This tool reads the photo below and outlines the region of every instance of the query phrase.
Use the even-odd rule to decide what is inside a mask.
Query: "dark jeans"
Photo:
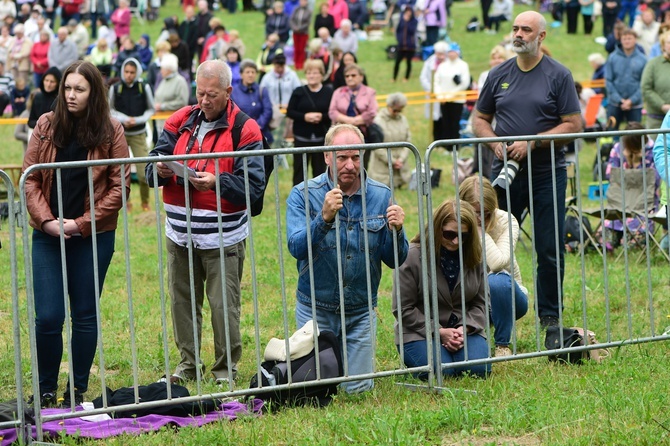
[[[324,155],[323,153],[312,153],[310,154],[306,154],[307,162],[307,167],[311,162],[312,170],[312,176],[307,175],[307,180],[315,177],[326,171],[326,165]],[[305,181],[305,167],[303,164],[303,158],[302,154],[297,154],[293,156],[294,161],[293,164],[293,186]],[[314,147],[321,146],[325,143],[323,141],[314,143],[302,141],[295,139],[294,143],[294,147],[298,148],[303,147]]]
[[[490,25],[490,29],[494,29],[497,33],[499,31],[501,22],[507,21],[507,18],[503,15],[499,15],[501,16],[493,16],[489,17]]]
[[[538,304],[538,317],[548,316],[559,317],[559,305],[562,305],[562,288],[564,273],[564,256],[563,229],[565,217],[565,200],[567,181],[566,169],[562,168],[555,171],[556,185],[556,203],[554,197],[551,172],[533,176],[532,180],[533,188],[533,233],[537,258],[537,270],[536,297]],[[510,210],[521,225],[521,216],[524,210],[529,207],[528,169],[524,168],[517,175],[510,187],[510,206],[506,200],[505,190],[498,190],[499,207],[504,210]],[[491,178],[495,178],[500,172],[500,167],[496,166],[493,170]],[[554,220],[554,210],[557,214],[557,221]],[[558,243],[558,254],[555,250]]]
[[[55,392],[58,388],[58,376],[63,353],[63,326],[65,318],[65,310],[60,243],[59,237],[53,237],[35,229],[33,233],[32,258],[34,290],[37,351],[40,393]],[[66,270],[72,332],[71,336],[72,350],[71,360],[74,372],[74,386],[82,393],[87,390],[90,370],[96,352],[97,336],[96,302],[93,263],[92,237],[73,236],[65,242]],[[99,281],[98,290],[101,294],[106,273],[114,251],[115,231],[97,234],[98,273]]]
[[[635,17],[638,4],[638,0],[623,0],[621,3],[621,8],[618,15],[619,20],[623,21],[627,14],[628,16],[628,25],[631,29],[633,26]]]
[[[394,65],[393,79],[396,80],[397,78],[401,62],[404,59],[406,59],[406,68],[405,79],[409,79],[411,74],[412,66],[412,59],[415,53],[415,50],[398,50],[396,54],[395,67]]]
[[[403,343],[404,349],[404,362],[407,367],[418,367],[428,365],[427,350],[427,342],[424,340]],[[485,338],[480,335],[477,334],[473,335],[467,335],[468,360],[484,359],[489,357],[489,346]],[[491,364],[481,364],[472,366],[468,364],[462,367],[444,369],[443,376],[458,376],[468,372],[473,375],[481,377],[486,377],[491,371]],[[441,363],[447,364],[465,361],[465,347],[455,352],[449,352],[445,347],[440,345],[439,348],[439,354],[434,354],[435,366],[436,373],[441,367],[437,362],[438,358]],[[428,378],[428,373],[420,373],[416,377],[424,380]],[[396,347],[400,350],[400,344]]]
[[[439,27],[437,26],[427,26],[426,29],[426,40],[423,44],[423,46],[430,46],[434,45],[437,41],[439,36]]]
[[[591,35],[593,30],[594,23],[592,15],[588,15],[582,14],[583,19],[584,23],[584,34],[587,35]]]
[[[615,22],[616,24],[617,16],[616,14],[606,14],[604,13],[602,17],[603,23],[603,36],[606,37],[611,33],[613,32],[613,29]]]
[[[70,14],[66,14],[63,9],[63,11],[61,11],[61,26],[66,26],[70,19],[74,19],[78,22],[80,22],[81,18],[81,14],[80,13]]]
[[[482,22],[485,28],[490,28],[491,26],[490,20],[489,13],[493,0],[481,0],[480,5],[481,5],[482,15]]]
[[[625,111],[620,108],[620,106],[610,104],[607,108],[608,117],[614,117],[616,120],[616,126],[610,130],[618,130],[622,122],[640,122],[642,117],[642,108],[633,108],[629,110]]]

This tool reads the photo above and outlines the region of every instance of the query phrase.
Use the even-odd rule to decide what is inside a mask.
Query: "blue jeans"
[[[62,268],[59,238],[50,236],[38,230],[33,230],[32,255],[37,351],[40,393],[56,392],[58,388],[58,376],[63,353],[63,326],[65,318],[65,306],[64,302]],[[87,390],[90,370],[95,355],[97,343],[97,324],[92,242],[92,237],[83,238],[75,236],[65,241],[66,267],[72,332],[71,337],[72,347],[71,358],[74,374],[74,385],[82,394]],[[114,252],[115,230],[97,234],[99,291],[101,294],[106,273]]]
[[[424,366],[428,364],[427,353],[427,341],[422,340],[404,343],[404,363],[408,368]],[[489,357],[489,346],[485,338],[480,335],[467,335],[468,360],[482,359]],[[467,365],[459,367],[444,369],[443,376],[458,376],[468,372],[473,375],[480,377],[486,377],[491,371],[491,364],[481,364],[473,366]],[[465,361],[465,347],[453,353],[448,351],[445,347],[440,345],[440,355],[442,364],[448,364]],[[434,358],[436,362],[435,367],[436,372],[442,367],[437,363],[438,355],[434,354]],[[428,373],[421,373],[417,377],[424,380],[428,377]],[[401,348],[398,344],[397,349]]]
[[[533,208],[534,212],[533,227],[533,232],[537,257],[536,286],[536,297],[538,305],[538,317],[559,317],[559,301],[562,309],[562,288],[564,273],[564,256],[563,229],[565,218],[565,197],[567,182],[566,168],[560,168],[555,171],[556,185],[556,203],[554,203],[551,172],[533,176]],[[511,211],[519,223],[524,209],[529,207],[528,172],[525,168],[517,176],[510,186],[510,203],[508,207],[505,195],[498,195],[500,209]],[[557,221],[555,226],[554,215],[554,209],[557,213]],[[558,237],[558,252],[556,252],[556,241]],[[494,176],[499,172],[493,172]]]
[[[621,8],[618,15],[619,20],[624,21],[625,16],[628,15],[628,25],[631,29],[633,27],[634,21],[636,14],[637,7],[639,2],[636,0],[630,1],[632,0],[623,0],[621,3]]]
[[[610,104],[607,108],[608,117],[614,117],[616,120],[616,125],[613,130],[618,130],[621,123],[626,122],[640,122],[642,118],[642,108],[633,108],[629,110],[625,111],[621,109],[618,105],[614,104]]]
[[[372,312],[372,318],[367,310],[356,314],[349,314],[345,315],[346,343],[346,348],[348,367],[348,376],[371,373],[374,371],[374,362],[372,340],[372,335],[376,330],[376,313]],[[316,311],[317,323],[319,330],[329,330],[335,333],[343,347],[341,317],[339,312],[333,312],[317,308]],[[346,392],[352,394],[371,390],[374,386],[374,382],[371,378],[363,380],[344,382],[339,386]],[[312,320],[312,312],[311,307],[297,302],[296,309],[296,321],[298,327],[302,327],[307,321]]]
[[[496,345],[504,346],[508,346],[510,342],[514,321],[519,319],[527,313],[528,307],[528,299],[525,293],[521,289],[516,281],[507,272],[489,273],[488,278],[490,297],[490,303],[491,319],[495,330],[494,339]],[[514,306],[515,314],[512,313],[513,308],[512,303],[512,286],[514,286],[515,292]]]

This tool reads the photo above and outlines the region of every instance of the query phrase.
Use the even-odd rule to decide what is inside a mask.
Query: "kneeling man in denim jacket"
[[[295,185],[287,201],[287,233],[289,251],[296,258],[299,275],[297,293],[296,318],[299,328],[311,319],[317,320],[319,330],[332,330],[342,342],[346,376],[369,374],[374,371],[373,338],[376,328],[377,292],[381,276],[382,261],[390,268],[399,267],[404,261],[408,252],[408,243],[403,228],[404,212],[401,207],[392,203],[390,188],[369,178],[361,171],[359,149],[324,153],[328,170],[314,179]],[[331,128],[325,138],[325,146],[361,145],[365,141],[359,129],[347,124],[340,124]],[[344,382],[341,386],[348,393],[362,392],[373,388],[373,379]],[[397,242],[397,266],[394,257],[394,238]]]

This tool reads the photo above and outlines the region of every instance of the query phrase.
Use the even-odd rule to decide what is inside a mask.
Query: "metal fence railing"
[[[287,187],[278,172],[270,177],[262,216],[250,218],[241,291],[241,329],[244,353],[238,365],[237,379],[219,387],[202,368],[187,386],[192,394],[180,402],[251,396],[259,392],[248,384],[253,375],[261,382],[265,346],[272,336],[288,340],[295,329],[295,292],[300,273],[306,273],[312,284],[325,280],[333,280],[341,297],[348,284],[347,232],[360,229],[361,237],[355,251],[363,259],[355,273],[364,275],[368,301],[364,311],[372,322],[378,312],[388,316],[368,324],[372,335],[372,358],[384,349],[384,361],[377,360],[371,373],[353,374],[349,371],[346,335],[348,314],[344,300],[334,314],[342,323],[345,376],[311,381],[307,386],[358,381],[397,375],[423,375],[429,389],[443,386],[443,372],[453,369],[549,355],[542,342],[543,332],[535,316],[539,312],[534,285],[545,278],[535,272],[537,264],[535,231],[530,230],[536,210],[531,204],[527,219],[519,223],[529,233],[532,252],[519,266],[527,282],[531,307],[526,318],[513,322],[512,357],[472,357],[466,339],[464,359],[442,364],[436,356],[440,345],[440,311],[444,299],[435,279],[442,273],[437,253],[432,218],[439,196],[430,186],[431,166],[435,166],[435,152],[446,147],[473,145],[476,149],[490,142],[505,142],[513,138],[435,141],[423,156],[409,143],[271,150],[260,152],[213,154],[161,158],[180,162],[196,159],[243,158],[246,199],[250,204],[247,157],[273,156],[277,168],[279,155],[301,156],[305,166],[307,154],[335,153],[342,149],[362,151],[375,150],[386,151],[401,148],[409,153],[408,161],[415,169],[415,189],[408,191],[394,188],[394,165],[388,162],[392,202],[401,204],[407,216],[403,234],[420,246],[418,289],[419,303],[425,318],[426,364],[417,366],[406,366],[404,326],[407,322],[400,287],[401,277],[398,240],[394,238],[392,268],[384,268],[378,295],[375,289],[373,259],[377,248],[370,216],[358,221],[337,218],[332,228],[336,242],[326,248],[308,230],[306,271],[298,271],[287,247]],[[43,423],[88,415],[151,408],[175,402],[169,389],[167,401],[140,402],[138,388],[172,372],[181,359],[174,343],[164,248],[166,243],[160,188],[154,188],[153,211],[140,215],[128,212],[125,195],[121,207],[115,250],[102,293],[96,296],[97,351],[86,399],[102,394],[101,408],[53,413],[35,407],[35,437],[44,440]],[[670,339],[667,333],[661,334],[659,307],[667,302],[657,289],[658,275],[667,276],[667,262],[651,239],[660,235],[648,230],[637,247],[623,244],[623,262],[615,260],[618,254],[604,251],[602,257],[582,250],[566,259],[566,278],[557,277],[561,325],[575,325],[597,332],[603,343],[567,348],[567,352],[620,347],[629,344]],[[13,331],[3,342],[15,345],[15,382],[20,414],[27,394],[39,394],[36,346],[35,308],[29,216],[26,211],[25,178],[33,172],[53,170],[62,206],[63,173],[72,168],[86,168],[90,192],[94,169],[119,164],[122,179],[132,163],[156,163],[156,157],[34,165],[23,173],[19,190],[20,210],[9,200],[9,245],[11,262]],[[557,235],[551,242],[558,253],[563,248],[561,205],[557,207],[560,164],[552,164],[551,195],[554,203],[551,220]],[[197,363],[212,362],[213,344],[210,325],[204,322],[202,339],[196,338]],[[119,406],[110,406],[105,388],[134,387],[134,402]],[[314,267],[324,249],[334,249],[341,260],[326,273]],[[580,218],[585,215],[580,174],[576,174],[576,200],[568,205]],[[309,227],[319,211],[305,189],[305,227]],[[494,328],[489,320],[490,303],[486,300],[484,336],[492,349]],[[607,217],[606,195],[603,190],[596,204],[603,213],[589,218],[595,222]],[[191,242],[189,279],[191,293],[195,293],[195,259]],[[453,306],[468,308],[464,288],[456,288]],[[73,356],[69,317],[66,321],[65,359]],[[23,415],[8,425],[20,430],[31,427]],[[393,342],[394,322],[390,315],[395,301],[399,342]],[[75,381],[71,362],[66,373],[61,373],[58,382]],[[23,296],[17,285],[25,279],[26,314],[21,314]],[[12,178],[0,171],[0,177],[13,197]],[[61,258],[67,262],[66,239],[60,234]],[[368,185],[359,191],[365,216]],[[532,173],[524,178],[532,198],[534,181]],[[20,323],[28,324],[28,339],[20,339]],[[450,153],[456,179],[458,149]],[[218,218],[222,253],[226,235]],[[22,383],[28,363],[32,385]],[[275,389],[289,389],[306,384],[290,382]],[[189,238],[199,222],[189,218]],[[23,245],[23,274],[17,252]],[[588,138],[610,136],[614,133],[588,134]],[[458,259],[460,270],[464,268],[462,249]],[[230,345],[230,332],[226,332],[225,345]],[[632,262],[633,253],[645,261]],[[560,273],[560,258],[555,259],[556,270]],[[485,270],[481,281],[488,290]],[[471,315],[462,316],[465,328]],[[217,195],[226,196],[217,183]],[[650,209],[658,209],[657,203],[647,203]],[[514,138],[533,141],[537,136]],[[589,240],[580,234],[581,246]],[[68,295],[68,285],[65,280],[63,294]],[[22,230],[22,238],[14,232],[17,227]],[[577,156],[575,172],[581,172]],[[361,179],[365,184],[365,171],[361,168]],[[95,212],[95,202],[90,202],[90,211]],[[223,300],[225,314],[231,310]],[[187,203],[188,216],[195,216]],[[312,303],[318,297],[311,291]],[[222,282],[226,270],[222,263]],[[483,216],[483,208],[474,210]]]

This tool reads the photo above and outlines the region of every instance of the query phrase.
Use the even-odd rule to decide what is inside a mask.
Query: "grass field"
[[[249,416],[196,429],[165,430],[138,438],[121,437],[95,443],[66,437],[60,440],[64,444],[227,445],[357,444],[440,445],[649,445],[670,444],[670,420],[667,396],[670,392],[670,358],[667,341],[611,348],[611,358],[601,364],[591,363],[578,367],[549,363],[545,357],[494,364],[494,372],[487,381],[468,378],[445,381],[448,391],[441,394],[409,391],[397,383],[419,383],[405,376],[377,379],[374,391],[360,396],[339,395],[327,409],[291,408],[260,417]],[[117,232],[117,247],[101,299],[106,385],[112,388],[133,385],[132,356],[136,352],[140,384],[150,383],[165,372],[163,349],[167,344],[172,366],[178,358],[169,327],[165,337],[159,316],[166,297],[160,295],[160,279],[157,224],[154,214],[134,211],[128,218],[130,252],[125,251],[122,224]],[[668,264],[657,254],[650,259],[650,267],[632,257],[628,264],[608,258],[607,271],[600,256],[589,254],[583,259],[577,255],[566,257],[565,316],[567,324],[582,325],[584,314],[601,342],[659,335],[670,322]],[[265,213],[253,220],[256,283],[252,281],[250,252],[245,267],[242,320],[244,351],[238,383],[244,387],[255,370],[254,350],[273,336],[284,338],[284,323],[293,331],[293,307],[296,278],[295,263],[286,250],[284,220],[276,221],[272,200],[276,189],[269,187]],[[11,315],[11,290],[7,224],[3,221],[0,228],[0,337],[4,354],[0,355],[0,399],[5,400],[15,395]],[[395,41],[389,33],[382,42],[361,42],[360,63],[366,68],[371,86],[381,94],[420,91],[417,77],[422,64],[415,62],[411,82],[391,84],[392,62],[386,59],[384,48]],[[460,43],[474,77],[487,68],[488,52],[502,35],[465,34],[465,23],[480,11],[478,2],[456,2],[452,7],[454,26],[449,36]],[[604,49],[583,35],[566,35],[564,29],[551,29],[546,42],[555,58],[570,68],[578,81],[590,78],[587,54]],[[379,322],[377,337],[377,370],[391,370],[400,363],[393,341],[393,318],[391,308],[392,271],[386,270],[380,287]],[[239,29],[253,59],[263,40],[261,13],[239,13],[233,16],[219,13],[228,29]],[[30,372],[21,239],[18,231],[19,280],[23,369],[26,392],[30,393]],[[431,141],[428,122],[423,118],[423,105],[406,108],[415,145],[422,154]],[[13,139],[11,126],[0,126],[0,164],[21,164],[22,146]],[[538,350],[532,309],[519,323],[517,350],[523,354]],[[416,194],[403,189],[395,197],[407,212],[407,232],[410,237],[418,230]],[[580,175],[584,199],[595,149],[591,143],[580,155]],[[531,254],[520,247],[517,254],[525,284],[532,289],[533,271]],[[455,195],[449,174],[445,174],[440,188],[433,190],[433,204]],[[278,195],[282,209],[290,189],[291,173],[280,168]],[[204,314],[203,353],[205,362],[212,363],[211,329]],[[436,152],[431,163],[450,173],[451,157]],[[155,22],[142,28],[134,21],[133,36],[146,32],[155,37],[161,25]],[[101,393],[95,365],[87,398],[93,399]],[[175,0],[168,0],[161,16],[179,13]],[[126,267],[130,270],[132,299],[129,304]],[[202,393],[215,391],[214,386],[203,384]],[[131,327],[135,331],[136,347],[130,343]],[[137,187],[132,193],[134,203],[140,203]],[[256,339],[256,325],[261,337]]]

